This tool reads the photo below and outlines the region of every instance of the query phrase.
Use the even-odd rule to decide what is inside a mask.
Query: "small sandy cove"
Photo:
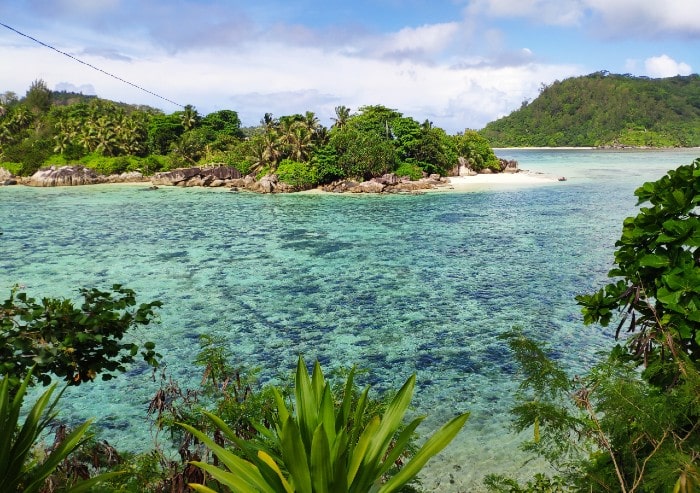
[[[449,177],[449,185],[435,189],[438,191],[469,191],[496,188],[503,186],[529,186],[541,184],[551,184],[559,181],[559,177],[545,174],[522,170],[516,173],[479,174],[472,176]]]

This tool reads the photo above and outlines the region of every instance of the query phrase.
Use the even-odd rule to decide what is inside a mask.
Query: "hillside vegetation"
[[[697,74],[660,79],[597,72],[589,75],[558,81],[543,87],[539,96],[532,103],[524,102],[521,108],[502,118],[488,124],[480,132],[494,147],[525,146],[610,146],[687,147],[700,146],[700,78]]]
[[[80,94],[50,91],[42,80],[36,80],[22,98],[11,92],[0,93],[0,166],[18,176],[30,176],[40,168],[52,165],[79,164],[106,175],[138,170],[146,175],[179,167],[204,166],[214,163],[232,165],[245,175],[263,176],[273,174],[295,189],[304,189],[345,179],[366,179],[391,173],[416,179],[429,174],[449,175],[461,161],[475,171],[487,169],[501,171],[501,164],[484,138],[472,129],[452,136],[427,120],[423,122],[381,105],[363,106],[356,112],[345,106],[336,106],[331,128],[324,127],[313,112],[276,117],[266,112],[258,126],[243,129],[237,111],[222,109],[203,116],[190,104],[171,114],[165,114],[158,109],[115,102]]]

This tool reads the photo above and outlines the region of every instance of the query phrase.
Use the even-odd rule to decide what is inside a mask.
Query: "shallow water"
[[[134,337],[156,341],[170,374],[184,384],[196,385],[199,370],[191,363],[198,349],[199,334],[224,335],[239,363],[261,367],[264,380],[294,367],[298,353],[309,361],[318,358],[326,369],[355,365],[371,370],[367,380],[379,390],[399,387],[412,372],[417,373],[416,412],[431,415],[419,430],[425,435],[458,412],[469,410],[472,416],[456,442],[426,469],[425,487],[442,491],[473,491],[487,472],[522,472],[516,437],[508,434],[508,410],[515,385],[514,366],[498,335],[518,324],[534,337],[550,341],[555,355],[574,372],[581,370],[613,342],[608,332],[596,327],[584,327],[573,297],[604,285],[623,218],[635,213],[634,188],[700,156],[700,151],[554,151],[498,149],[498,156],[518,160],[522,168],[568,179],[548,185],[497,187],[477,192],[390,196],[320,195],[258,195],[199,189],[94,186],[48,189],[20,187],[0,187],[0,294],[19,282],[32,295],[77,297],[77,287],[106,287],[119,282],[137,291],[139,301],[162,300],[161,322]],[[144,418],[148,402],[157,389],[147,368],[138,365],[123,377],[73,389],[62,402],[63,416],[72,419],[95,418],[106,439],[119,447],[139,450],[152,443]]]

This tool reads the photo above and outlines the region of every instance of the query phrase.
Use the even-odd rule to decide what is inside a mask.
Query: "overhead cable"
[[[0,22],[0,25],[47,48],[57,52],[91,68],[117,80],[163,100],[177,106],[184,108],[185,106],[160,95],[122,78],[82,60],[70,54],[60,50],[50,45],[20,31],[4,23]]]

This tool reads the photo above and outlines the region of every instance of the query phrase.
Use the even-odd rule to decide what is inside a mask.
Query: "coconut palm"
[[[334,122],[333,127],[335,128],[342,129],[346,126],[348,121],[350,117],[350,108],[343,105],[335,107],[335,111],[336,117],[332,118]]]
[[[303,162],[309,160],[313,145],[313,132],[306,126],[305,122],[298,122],[292,125],[289,132],[285,137],[285,141],[288,146],[288,153],[291,158],[297,161]]]
[[[275,130],[279,124],[279,121],[276,119],[274,119],[272,113],[265,113],[263,118],[261,119],[260,123],[263,128],[264,132],[270,132]]]
[[[199,123],[200,117],[197,111],[193,106],[189,104],[185,106],[180,118],[185,130],[190,130],[196,127]]]

